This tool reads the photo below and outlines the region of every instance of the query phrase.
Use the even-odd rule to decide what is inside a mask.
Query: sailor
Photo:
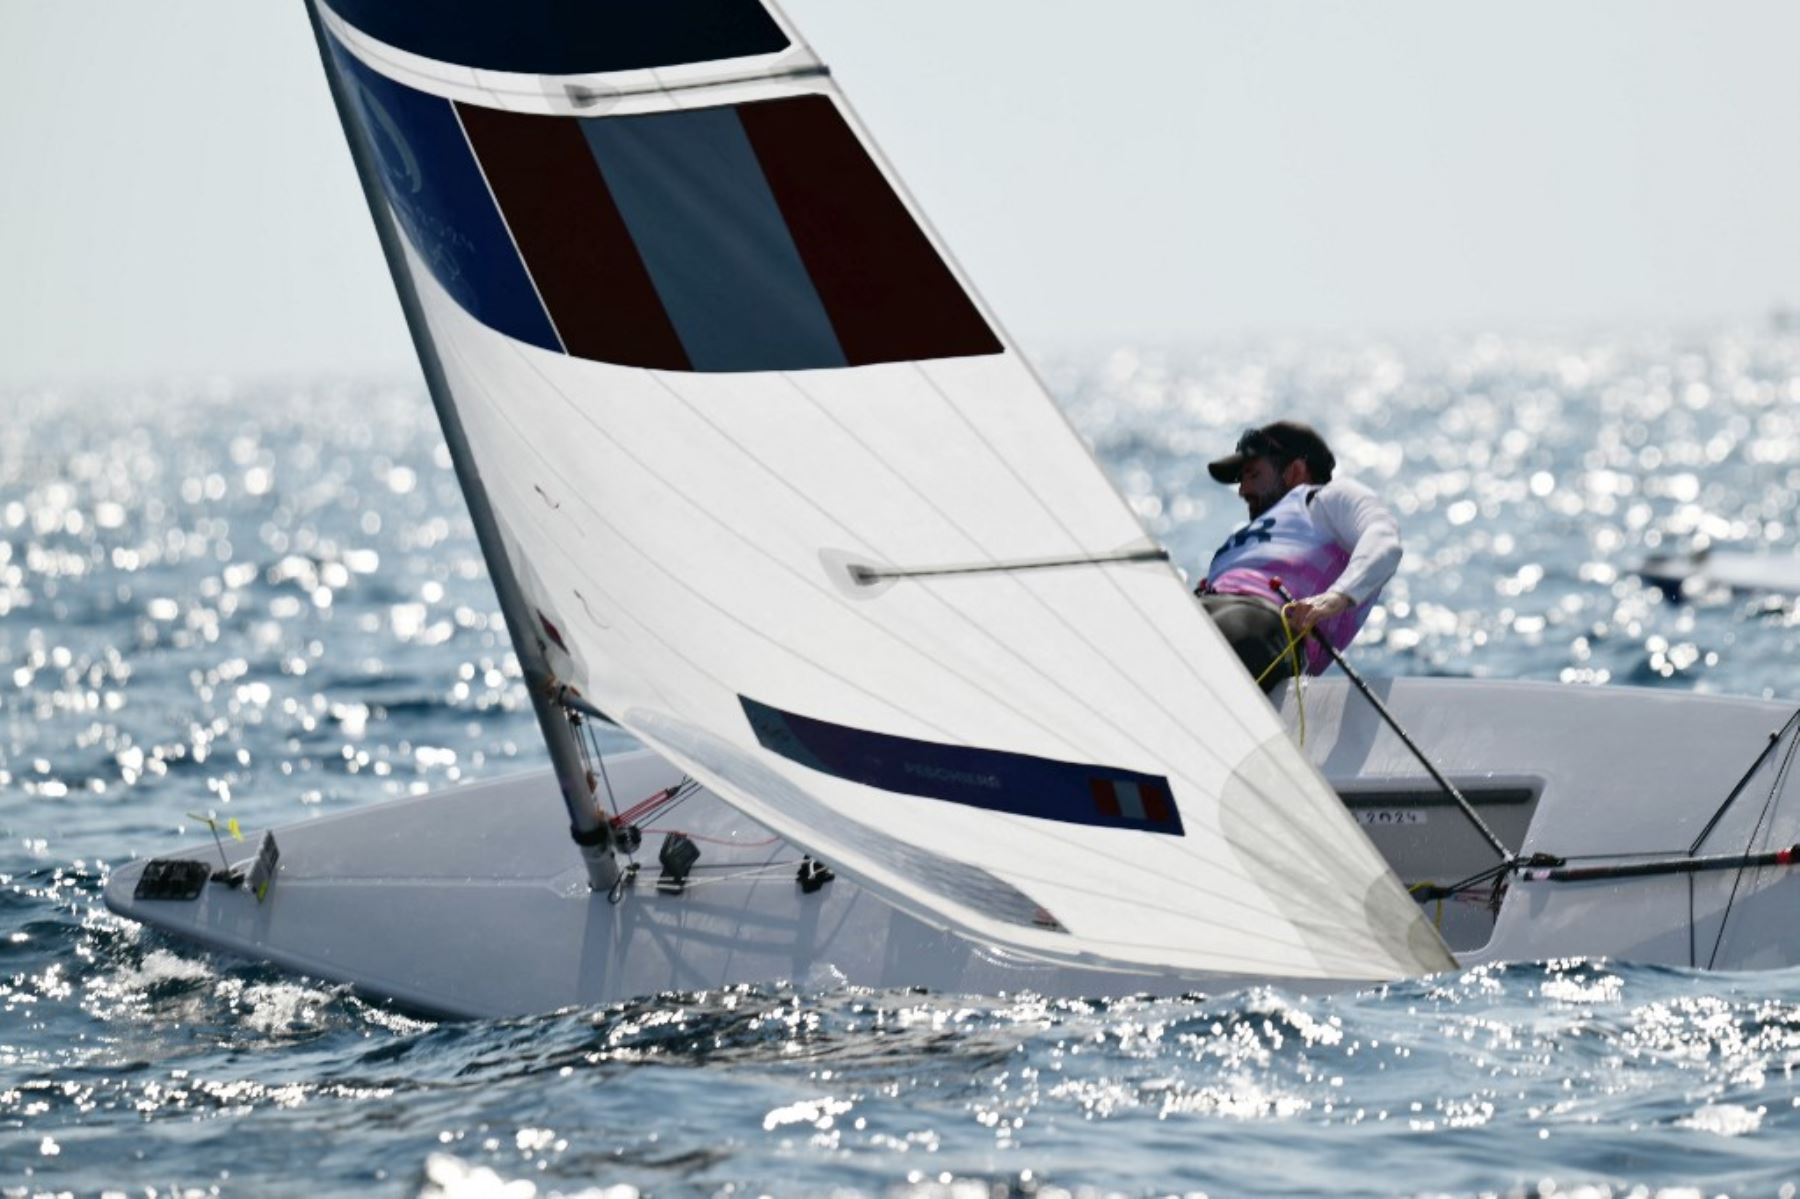
[[[1215,481],[1236,485],[1250,518],[1218,548],[1195,594],[1265,692],[1293,673],[1290,638],[1315,628],[1341,651],[1353,640],[1403,555],[1397,521],[1371,489],[1348,478],[1334,478],[1335,458],[1324,439],[1307,423],[1283,420],[1244,432],[1234,452],[1208,464]],[[1306,673],[1319,674],[1331,663],[1327,651],[1310,637],[1303,641]],[[1285,606],[1272,585],[1278,580],[1296,600]]]

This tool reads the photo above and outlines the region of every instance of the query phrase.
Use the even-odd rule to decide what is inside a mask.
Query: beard
[[[1264,514],[1285,496],[1286,489],[1276,487],[1265,491],[1243,496],[1249,512],[1249,518],[1253,520]]]

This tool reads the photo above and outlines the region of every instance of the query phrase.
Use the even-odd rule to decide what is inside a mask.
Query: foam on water
[[[523,1021],[437,1024],[368,1004],[347,990],[196,952],[111,917],[98,903],[108,864],[201,836],[193,811],[272,824],[539,764],[537,734],[428,405],[414,388],[322,383],[259,387],[208,386],[0,397],[0,953],[0,1193],[365,1193],[448,1195],[828,1194],[944,1197],[1136,1194],[1789,1195],[1800,1177],[1791,1148],[1800,1116],[1800,972],[1727,976],[1583,961],[1516,965],[1321,999],[1257,989],[1227,995],[1075,1002],[854,991],[824,972],[801,983],[668,996]],[[1629,574],[1639,554],[1705,543],[1794,553],[1800,485],[1800,338],[1734,333],[1530,342],[1477,338],[1409,347],[1240,345],[1174,355],[1135,350],[1053,366],[1055,387],[1152,530],[1197,571],[1242,510],[1202,469],[1244,426],[1294,414],[1324,427],[1345,463],[1401,511],[1410,555],[1355,652],[1368,672],[1469,674],[1790,695],[1800,620],[1794,597],[1698,593],[1677,604]]]

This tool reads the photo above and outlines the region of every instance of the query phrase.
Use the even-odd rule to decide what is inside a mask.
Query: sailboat
[[[1774,595],[1800,595],[1800,556],[1737,550],[1717,550],[1707,547],[1684,553],[1655,554],[1647,557],[1634,569],[1637,575],[1672,599],[1679,599],[1691,592],[1704,592],[1716,590]]]
[[[256,835],[254,856],[214,867],[205,851],[180,851],[115,870],[105,897],[113,910],[197,945],[267,961],[429,1013],[499,1017],[755,981],[1075,995],[1222,990],[1262,981],[1307,991],[1422,976],[1491,961],[1583,954],[1732,969],[1794,964],[1800,793],[1789,769],[1800,734],[1791,704],[1436,679],[1310,686],[1304,752],[1293,737],[1294,697],[1267,704],[944,246],[800,32],[764,0],[661,0],[655,5],[307,0],[321,58],[550,755],[551,771],[408,798]],[[601,754],[594,724],[616,724],[644,748]]]

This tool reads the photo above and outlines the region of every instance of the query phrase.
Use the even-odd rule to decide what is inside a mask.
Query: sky
[[[819,51],[991,305],[1027,348],[1184,343],[1240,335],[1708,324],[1760,319],[1778,305],[1800,306],[1800,108],[1800,4],[1785,0],[1509,0],[1508,4],[1398,0],[787,0],[786,10]],[[0,383],[225,373],[413,372],[412,353],[297,0],[0,0]]]

